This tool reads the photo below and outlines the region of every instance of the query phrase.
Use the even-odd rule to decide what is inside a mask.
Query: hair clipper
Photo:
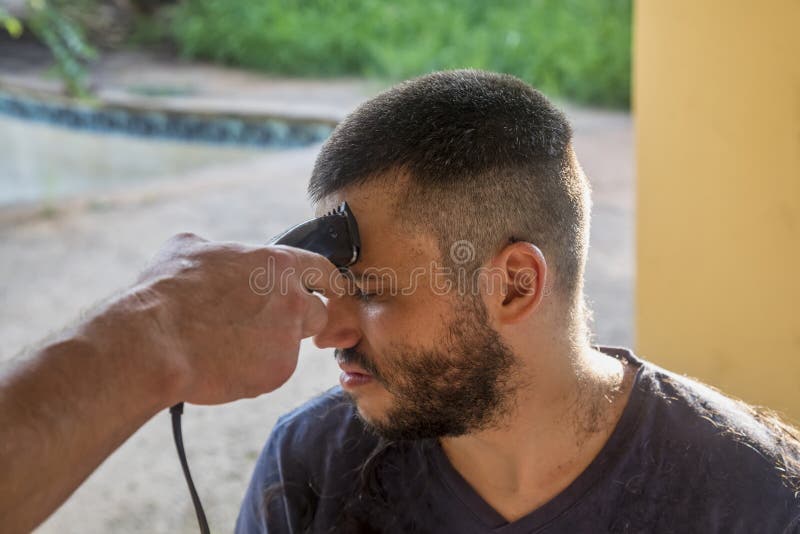
[[[348,267],[357,262],[360,251],[360,238],[356,220],[347,203],[343,202],[340,206],[324,215],[299,224],[290,228],[269,241],[268,245],[285,245],[310,251],[324,256],[336,266],[340,268]]]

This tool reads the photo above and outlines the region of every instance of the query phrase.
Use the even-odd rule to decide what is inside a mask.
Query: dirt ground
[[[269,153],[255,153],[241,160],[212,163],[178,180],[166,180],[116,192],[108,198],[36,216],[0,219],[0,340],[0,361],[7,360],[48,333],[72,321],[94,303],[128,284],[161,243],[176,232],[191,231],[208,238],[258,243],[311,214],[304,190],[318,147]],[[630,346],[633,341],[633,167],[632,122],[627,113],[567,108],[576,132],[576,151],[593,183],[594,203],[591,250],[588,267],[588,294],[594,310],[596,339],[599,343]],[[75,494],[37,532],[124,533],[139,532],[156,533],[197,532],[196,520],[172,441],[169,415],[165,412],[154,417],[103,464]],[[193,475],[214,532],[231,531],[255,460],[275,420],[282,413],[337,383],[338,370],[330,353],[304,343],[297,372],[283,388],[261,398],[214,407],[188,407],[184,416],[184,438]],[[280,82],[280,91],[299,101],[325,99],[325,84]],[[331,103],[345,109],[364,97],[358,85],[331,84]],[[89,134],[57,129],[47,143]]]

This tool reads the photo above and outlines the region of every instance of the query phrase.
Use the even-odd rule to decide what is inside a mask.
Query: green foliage
[[[73,96],[86,97],[89,93],[86,63],[97,56],[96,50],[88,44],[82,28],[64,15],[60,9],[45,0],[30,0],[29,5],[31,13],[26,23],[33,33],[50,48],[54,58],[56,71],[64,82],[68,93]]]
[[[60,78],[64,81],[68,94],[85,98],[89,95],[88,76],[85,63],[96,57],[98,53],[88,43],[80,24],[75,23],[62,12],[62,6],[55,6],[46,0],[28,0],[30,13],[24,24],[51,50],[55,61],[55,69]],[[0,25],[15,39],[23,34],[23,23],[0,6]]]
[[[23,27],[20,21],[9,13],[5,9],[0,6],[0,24],[8,33],[12,37],[16,39],[22,35],[23,31]]]
[[[548,93],[588,104],[625,107],[630,99],[631,0],[408,0],[401,2],[377,0],[186,0],[170,10],[162,31],[175,42],[184,56],[203,58],[280,74],[301,75],[368,75],[396,80],[439,69],[470,67],[513,73]]]

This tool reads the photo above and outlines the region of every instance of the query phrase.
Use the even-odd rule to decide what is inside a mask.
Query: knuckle
[[[169,241],[174,242],[180,243],[184,243],[201,242],[205,240],[196,234],[189,232],[181,232],[172,236]]]
[[[296,263],[296,259],[294,255],[287,250],[279,248],[269,248],[269,258],[278,270],[283,270],[294,267]]]
[[[197,246],[207,241],[194,234],[188,233],[180,233],[174,235],[165,242],[156,258],[162,261],[167,261],[195,255],[197,251]]]

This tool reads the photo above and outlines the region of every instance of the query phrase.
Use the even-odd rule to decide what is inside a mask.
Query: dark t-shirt
[[[629,350],[600,347],[602,351],[638,367],[630,398],[614,431],[594,461],[565,490],[529,514],[510,523],[484,501],[454,469],[436,440],[386,444],[365,430],[354,409],[338,386],[279,419],[258,461],[236,525],[237,533],[330,532],[418,532],[519,534],[524,533],[800,533],[800,497],[777,463],[774,436],[742,405],[701,384],[637,359]]]

